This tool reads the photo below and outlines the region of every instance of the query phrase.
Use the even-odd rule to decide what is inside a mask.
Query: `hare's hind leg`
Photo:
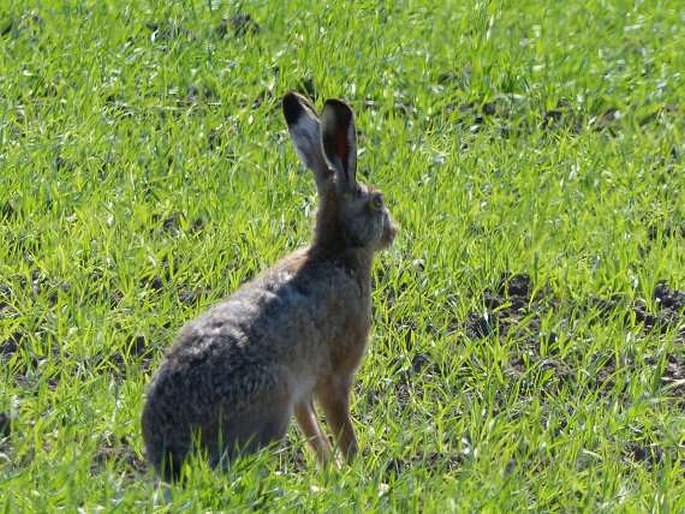
[[[358,446],[350,416],[349,403],[351,384],[351,378],[330,377],[329,379],[318,385],[316,390],[317,398],[325,413],[327,421],[331,428],[335,437],[337,443],[345,459],[350,462],[357,453]]]
[[[224,450],[220,452],[221,459],[226,457],[230,460],[239,455],[247,455],[267,446],[284,438],[287,432],[289,421],[293,413],[293,407],[291,403],[285,402],[274,402],[265,404],[257,404],[231,413],[230,417],[225,416],[222,425],[220,447]]]
[[[295,406],[295,416],[299,426],[313,449],[319,462],[325,464],[331,460],[332,452],[329,442],[322,430],[316,416],[311,399],[306,399]]]

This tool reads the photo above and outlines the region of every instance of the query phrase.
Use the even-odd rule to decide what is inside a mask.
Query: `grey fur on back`
[[[305,165],[313,170],[320,201],[313,244],[288,256],[185,327],[180,332],[149,387],[141,421],[147,457],[163,480],[175,481],[196,437],[213,466],[242,452],[252,452],[284,437],[293,414],[321,461],[328,461],[332,452],[314,414],[312,401],[315,397],[323,408],[345,458],[352,458],[357,448],[349,414],[349,390],[364,353],[370,326],[371,263],[374,252],[392,244],[396,229],[380,193],[356,182],[356,137],[352,110],[340,100],[327,100],[320,120],[309,103],[297,93],[288,93],[283,100],[283,110],[295,147]]]

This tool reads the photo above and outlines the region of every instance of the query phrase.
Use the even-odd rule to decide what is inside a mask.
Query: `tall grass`
[[[116,510],[151,509],[155,487],[143,461],[139,419],[146,382],[179,327],[287,252],[308,242],[316,201],[312,177],[301,169],[287,136],[278,101],[285,90],[298,89],[316,98],[345,97],[358,113],[361,178],[382,188],[402,231],[393,249],[380,256],[375,268],[374,325],[370,351],[360,371],[353,407],[362,453],[353,466],[331,474],[318,471],[294,428],[288,446],[248,458],[223,475],[195,462],[185,488],[176,488],[170,510],[462,511],[685,511],[685,435],[682,316],[663,330],[646,330],[634,307],[644,298],[646,312],[660,312],[651,294],[659,280],[685,290],[684,131],[685,11],[678,2],[330,2],[108,1],[3,2],[0,11],[0,411],[12,420],[0,449],[0,506],[3,511]],[[533,292],[507,332],[469,330],[469,320],[483,324],[508,308],[507,300],[493,312],[486,297],[506,270],[530,276]],[[618,294],[623,298],[609,310],[597,308],[597,301]]]

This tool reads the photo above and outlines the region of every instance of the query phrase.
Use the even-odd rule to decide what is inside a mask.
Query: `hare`
[[[334,434],[336,445],[349,462],[359,449],[349,411],[350,391],[355,373],[364,355],[371,321],[371,266],[374,253],[391,245],[397,230],[380,192],[356,182],[357,145],[354,118],[351,108],[341,100],[326,100],[320,120],[311,104],[297,93],[288,92],[282,100],[283,113],[296,150],[306,167],[313,170],[319,201],[312,244],[289,255],[197,319],[187,324],[180,332],[149,387],[142,415],[142,426],[147,458],[161,479],[169,483],[178,479],[185,458],[197,442],[213,467],[238,455],[253,452],[285,437],[292,414],[320,462],[327,463],[336,458],[328,439],[319,425],[312,401],[317,399]]]

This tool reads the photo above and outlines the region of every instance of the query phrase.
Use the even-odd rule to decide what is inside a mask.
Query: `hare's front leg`
[[[342,377],[338,377],[334,376],[319,384],[316,391],[318,400],[324,410],[328,422],[336,439],[337,444],[346,460],[350,463],[357,452],[358,446],[350,416],[349,403],[352,380],[352,376]]]
[[[327,438],[322,431],[316,416],[311,399],[309,398],[302,401],[295,406],[295,416],[299,426],[313,449],[319,462],[323,464],[328,463],[331,459],[332,454],[329,442]]]

